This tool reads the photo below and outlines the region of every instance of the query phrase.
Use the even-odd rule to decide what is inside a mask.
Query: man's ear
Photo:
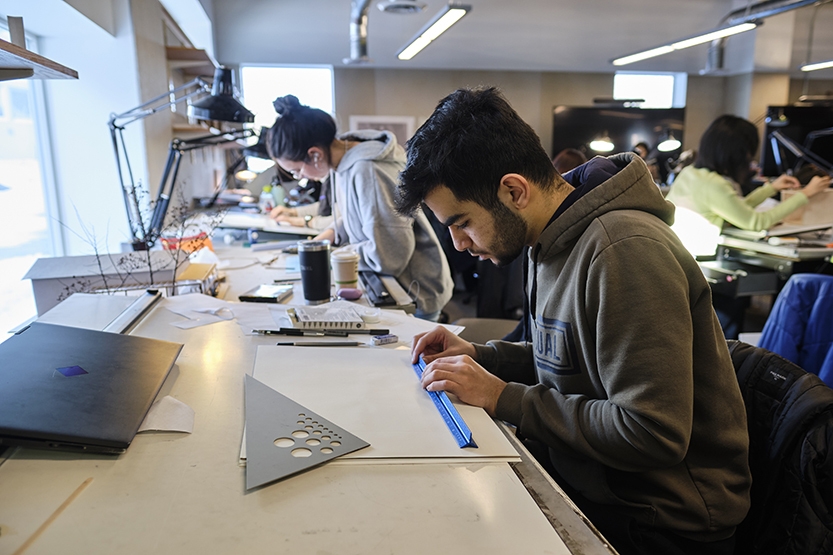
[[[522,209],[527,207],[530,203],[531,189],[531,185],[527,179],[519,174],[511,173],[505,175],[501,178],[499,191],[498,194],[500,199],[507,205],[513,206],[517,209]]]

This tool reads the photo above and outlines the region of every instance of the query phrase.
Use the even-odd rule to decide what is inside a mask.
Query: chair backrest
[[[750,467],[753,479],[750,513],[737,530],[736,554],[781,554],[829,553],[833,543],[833,452],[829,444],[833,441],[833,391],[816,376],[806,372],[791,362],[765,349],[736,341],[728,341],[729,348],[746,407],[750,440]]]
[[[787,282],[779,294],[767,319],[759,341],[758,346],[776,353],[793,362],[808,372],[818,375],[827,385],[833,387],[833,276],[820,274],[794,274]]]

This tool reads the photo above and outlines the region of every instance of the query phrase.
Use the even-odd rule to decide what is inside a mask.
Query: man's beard
[[[528,230],[527,223],[520,217],[500,202],[497,207],[491,211],[496,233],[494,242],[489,247],[489,251],[498,267],[506,266],[516,259],[523,251]]]

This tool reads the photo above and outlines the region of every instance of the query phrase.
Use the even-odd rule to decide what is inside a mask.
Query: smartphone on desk
[[[290,297],[293,292],[293,284],[265,284],[260,285],[249,291],[243,294],[239,295],[239,300],[245,302],[255,302],[278,303],[282,302]]]

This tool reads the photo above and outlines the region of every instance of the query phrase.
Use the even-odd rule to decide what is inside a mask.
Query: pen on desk
[[[386,335],[391,332],[387,329],[335,329],[313,328],[291,328],[281,327],[278,331],[270,330],[263,331],[270,331],[276,335],[301,335],[304,333],[329,335],[334,336],[346,336],[350,334]]]
[[[261,335],[276,335],[299,336],[322,337],[322,336],[347,337],[347,332],[335,330],[331,331],[327,330],[308,330],[289,328],[282,328],[279,330],[271,330],[267,329],[257,330],[253,330],[254,333]]]
[[[352,334],[388,335],[391,332],[387,329],[346,329],[342,330],[315,328],[308,328],[304,329],[298,328],[280,328],[279,332],[273,332],[273,334],[296,335],[301,331],[306,332],[328,335],[344,336]]]
[[[331,347],[338,347],[359,346],[363,343],[356,341],[300,341],[296,342],[279,342],[275,345],[282,346],[308,346]]]

